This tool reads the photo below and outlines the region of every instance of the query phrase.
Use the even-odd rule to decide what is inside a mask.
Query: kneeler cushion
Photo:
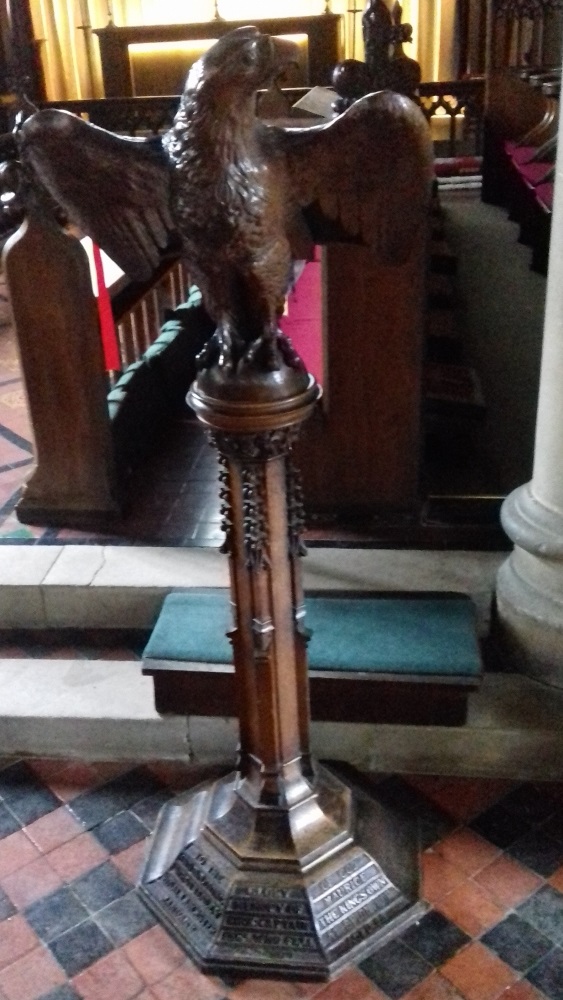
[[[481,661],[475,630],[475,610],[470,598],[460,594],[412,593],[377,596],[363,592],[338,592],[306,596],[306,628],[313,632],[308,647],[309,670],[363,672],[449,679],[478,678],[481,672]],[[158,620],[144,652],[144,660],[191,662],[232,664],[232,649],[226,634],[231,628],[229,593],[226,589],[194,589],[171,593],[165,600]]]

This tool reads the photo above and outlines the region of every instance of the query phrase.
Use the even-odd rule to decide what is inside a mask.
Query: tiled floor
[[[177,791],[207,777],[201,770],[164,762],[140,766],[47,760],[5,761],[0,762],[0,1000],[224,1000],[296,1000],[315,997],[321,1000],[559,1000],[563,995],[563,785],[532,785],[497,781],[422,777],[378,779],[380,795],[420,817],[424,850],[421,857],[424,895],[432,908],[415,926],[328,985],[250,980],[234,982],[201,975],[138,899],[135,886],[147,839],[160,805]]]

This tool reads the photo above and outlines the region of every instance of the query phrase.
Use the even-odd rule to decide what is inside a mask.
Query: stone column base
[[[515,543],[515,550],[498,572],[496,595],[500,637],[506,655],[510,657],[515,668],[533,678],[550,685],[563,688],[563,514],[547,509],[534,497],[529,484],[518,489],[507,498],[502,510],[502,522],[507,533]]]

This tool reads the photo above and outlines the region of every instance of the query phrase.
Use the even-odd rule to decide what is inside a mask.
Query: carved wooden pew
[[[323,256],[324,399],[300,443],[300,460],[305,473],[306,502],[316,506],[377,507],[383,510],[409,514],[417,506],[421,431],[421,375],[426,259],[424,233],[410,263],[396,269],[374,264],[369,252],[359,247],[332,245]],[[45,435],[37,467],[61,466],[56,496],[39,501],[30,484],[19,510],[21,519],[39,517],[53,524],[110,516],[118,508],[113,447],[91,451],[83,445],[70,466],[65,436],[74,427],[107,424],[107,402],[103,391],[93,409],[89,375],[76,375],[78,360],[54,332],[57,324],[44,322],[47,292],[44,281],[42,293],[31,297],[25,323],[32,323],[30,311],[42,311],[43,333],[32,337],[49,346],[50,358],[61,352],[56,368],[74,378],[72,394],[49,398],[31,407],[34,424],[54,425],[58,433]],[[125,133],[155,133],[168,125],[176,104],[175,98],[113,99],[102,101],[67,102],[68,109],[88,116],[96,124]],[[139,293],[139,304],[132,309],[122,300],[118,328],[122,365],[136,364],[141,350],[157,335],[159,324],[157,294],[154,286]],[[94,383],[104,382],[97,334],[90,304],[82,310],[73,296],[75,320],[67,322],[68,334],[82,344],[85,338],[92,339],[91,371]],[[270,113],[281,110],[279,101],[292,103],[297,93],[262,94]],[[100,490],[105,477],[104,493],[92,504],[78,485],[83,478]],[[421,105],[428,118],[436,108],[430,97],[431,85],[426,85]],[[362,371],[362,396],[348,387],[355,370]],[[86,411],[78,418],[68,418],[66,406],[70,399]],[[460,98],[465,108],[474,92],[464,80]],[[67,288],[62,260],[54,287]],[[25,281],[17,300],[24,304],[28,288]],[[110,396],[110,410],[117,415],[118,399]],[[175,302],[182,297],[177,283],[171,290]],[[53,414],[43,417],[43,405],[53,406]],[[174,281],[165,272],[155,277],[163,282]],[[36,473],[35,484],[53,476]],[[29,374],[28,384],[36,393],[34,374]],[[106,473],[98,475],[100,461]],[[58,297],[55,293],[53,307],[56,311]],[[436,100],[444,99],[440,90]]]
[[[167,344],[152,348],[152,375],[148,375],[141,355],[156,341],[165,315],[185,300],[186,276],[182,265],[176,259],[163,264],[144,287],[128,285],[117,294],[114,304],[122,376],[115,372],[111,392],[102,352],[99,321],[86,252],[78,240],[64,232],[47,212],[36,206],[5,246],[4,261],[35,445],[36,464],[16,510],[22,522],[77,527],[105,527],[121,513],[122,487],[130,465],[146,455],[160,425],[170,417],[176,396],[171,390],[158,392],[158,356]],[[178,378],[186,384],[192,379],[195,348],[176,363]]]

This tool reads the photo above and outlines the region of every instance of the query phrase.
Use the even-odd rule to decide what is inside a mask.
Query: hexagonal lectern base
[[[315,809],[320,806],[330,834],[324,844],[306,852],[298,849],[285,821],[289,810],[265,810],[249,805],[239,793],[240,779],[237,773],[181,796],[162,809],[140,885],[146,903],[196,963],[206,972],[325,980],[353,961],[358,961],[421,916],[427,907],[416,901],[418,889],[418,835],[406,817],[395,814],[360,787],[344,783],[329,769],[318,766],[312,794]]]

